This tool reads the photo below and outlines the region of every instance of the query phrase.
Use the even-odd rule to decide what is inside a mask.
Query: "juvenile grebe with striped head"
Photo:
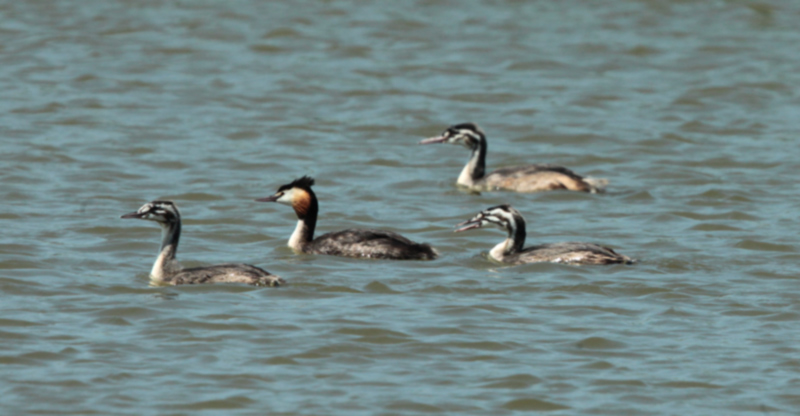
[[[222,264],[204,267],[188,268],[183,268],[175,258],[181,231],[181,219],[179,210],[173,202],[157,200],[144,204],[139,210],[120,216],[124,219],[138,219],[156,221],[162,228],[162,242],[160,251],[150,274],[151,279],[155,284],[170,285],[216,283],[244,283],[260,286],[278,286],[284,284],[284,280],[258,267],[246,264]]]
[[[507,239],[493,248],[489,253],[490,257],[499,262],[516,265],[521,264],[543,262],[578,264],[613,264],[618,263],[631,264],[635,261],[626,256],[616,253],[613,249],[592,243],[572,242],[566,242],[540,245],[523,248],[526,236],[526,223],[520,212],[508,205],[499,205],[482,211],[472,218],[457,225],[455,232],[459,232],[482,227],[486,225],[494,225],[507,231],[508,235]]]
[[[608,180],[582,177],[571,170],[560,166],[548,164],[535,164],[531,165],[498,169],[485,175],[485,168],[487,149],[487,141],[484,133],[475,123],[463,123],[448,127],[441,135],[422,140],[420,144],[442,143],[462,145],[472,150],[470,158],[457,180],[457,184],[474,191],[486,191],[503,190],[519,192],[536,192],[554,190],[568,190],[594,193],[603,192]]]
[[[315,239],[314,235],[318,212],[318,199],[311,188],[314,184],[314,179],[306,175],[290,183],[280,186],[274,195],[256,200],[262,202],[276,202],[291,206],[297,215],[298,223],[287,245],[298,253],[331,255],[347,257],[404,260],[433,260],[439,255],[430,245],[416,243],[394,232],[371,229],[351,229],[323,234]]]

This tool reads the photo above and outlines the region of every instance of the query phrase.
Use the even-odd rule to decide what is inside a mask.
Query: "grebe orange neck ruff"
[[[299,221],[287,245],[297,253],[334,255],[348,257],[367,258],[431,260],[438,255],[429,245],[415,243],[394,232],[370,229],[350,229],[324,234],[315,239],[314,235],[319,209],[316,195],[311,188],[314,184],[314,179],[306,175],[288,184],[283,185],[271,196],[255,200],[262,202],[275,202],[292,206]]]

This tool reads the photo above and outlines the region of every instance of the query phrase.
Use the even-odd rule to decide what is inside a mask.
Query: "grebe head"
[[[308,176],[304,176],[288,184],[285,184],[279,187],[276,193],[268,197],[257,199],[255,201],[264,202],[276,202],[287,205],[292,206],[300,217],[304,216],[310,208],[315,197],[311,188],[314,184],[314,179]]]
[[[433,137],[420,141],[419,144],[431,144],[438,143],[459,144],[471,149],[477,148],[482,140],[485,140],[484,132],[474,123],[461,123],[449,127],[439,136]]]
[[[482,227],[488,225],[494,225],[504,230],[512,231],[517,228],[519,221],[524,221],[520,213],[509,205],[505,204],[485,209],[472,218],[457,225],[455,232],[459,232]]]
[[[180,214],[176,205],[171,201],[156,200],[145,204],[136,211],[120,216],[124,219],[139,219],[155,221],[163,225],[173,224],[180,222]]]

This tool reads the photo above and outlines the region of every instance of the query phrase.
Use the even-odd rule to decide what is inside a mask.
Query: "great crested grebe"
[[[634,260],[626,256],[618,254],[610,248],[591,243],[573,242],[566,242],[540,245],[523,248],[526,236],[525,220],[517,210],[508,205],[499,205],[482,211],[469,220],[458,224],[455,232],[460,232],[493,224],[508,232],[507,239],[493,248],[489,253],[492,258],[502,263],[517,264],[544,262],[579,264],[613,264],[617,263],[632,264]]]
[[[484,133],[475,123],[463,123],[450,126],[439,136],[422,140],[419,144],[431,144],[438,143],[459,144],[471,149],[472,153],[468,162],[458,177],[457,184],[468,188],[474,191],[484,191],[503,190],[519,192],[534,192],[554,190],[568,190],[594,193],[603,192],[608,181],[604,179],[586,178],[578,175],[569,169],[560,166],[548,164],[538,164],[500,169],[485,175],[485,166],[487,150],[487,141]]]
[[[181,231],[181,220],[179,211],[173,202],[156,200],[145,204],[136,211],[120,216],[124,219],[138,219],[156,221],[162,228],[162,242],[160,252],[151,271],[150,276],[154,283],[166,285],[215,283],[231,282],[229,283],[244,283],[260,286],[279,286],[285,284],[284,280],[258,267],[246,264],[222,264],[204,267],[188,268],[182,268],[175,258]]]
[[[351,229],[328,233],[313,239],[318,213],[318,200],[311,188],[314,184],[314,179],[306,175],[288,184],[280,186],[274,195],[256,200],[262,202],[276,202],[292,206],[298,218],[298,223],[287,245],[298,253],[331,255],[348,257],[405,260],[433,260],[439,255],[430,245],[416,243],[394,232],[370,229]]]

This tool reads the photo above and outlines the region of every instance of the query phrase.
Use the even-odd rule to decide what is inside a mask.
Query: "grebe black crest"
[[[526,233],[526,223],[520,212],[508,205],[499,205],[482,211],[472,218],[457,225],[456,233],[489,225],[494,225],[508,232],[506,240],[494,247],[489,253],[490,257],[499,262],[510,264],[519,264],[543,262],[578,264],[613,264],[618,263],[631,264],[635,261],[626,256],[617,253],[612,249],[592,243],[568,242],[541,245],[524,248]]]
[[[404,260],[433,260],[439,255],[430,245],[416,243],[394,232],[371,229],[350,229],[324,234],[316,238],[314,236],[319,208],[317,198],[311,187],[314,185],[314,179],[306,175],[288,184],[283,185],[271,196],[255,200],[262,202],[276,202],[291,206],[297,215],[298,223],[287,245],[298,253],[331,255],[347,257]]]
[[[487,150],[487,143],[485,134],[475,123],[463,123],[448,127],[441,135],[422,140],[419,144],[432,144],[437,143],[458,144],[466,147],[472,151],[470,159],[458,178],[457,184],[474,191],[484,191],[503,190],[519,192],[536,192],[554,190],[568,190],[594,193],[603,192],[608,181],[604,179],[598,179],[583,177],[564,167],[548,164],[539,164],[499,169],[488,174],[485,173],[485,169]]]
[[[203,267],[189,268],[182,268],[175,258],[181,231],[181,217],[177,206],[171,201],[156,200],[145,204],[136,211],[120,217],[124,219],[138,219],[156,221],[162,228],[162,242],[159,254],[150,274],[152,281],[157,284],[174,285],[187,284],[222,283],[244,283],[260,286],[277,286],[285,284],[284,280],[258,267],[246,264],[223,264]]]

